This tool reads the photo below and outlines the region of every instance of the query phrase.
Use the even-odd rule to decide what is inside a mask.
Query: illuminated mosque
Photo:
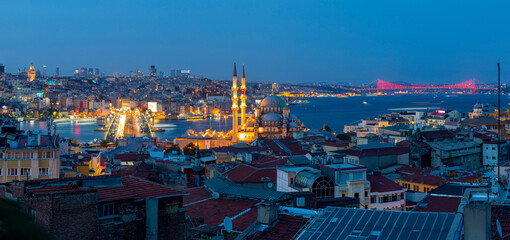
[[[184,146],[190,142],[198,143],[201,148],[205,149],[214,147],[229,146],[241,142],[245,142],[249,143],[258,138],[281,138],[292,137],[303,132],[305,127],[295,115],[290,113],[290,110],[285,101],[276,95],[272,94],[264,98],[258,107],[254,109],[254,115],[247,117],[246,110],[246,94],[245,71],[243,66],[241,82],[241,86],[238,87],[236,64],[234,63],[232,91],[232,118],[238,121],[232,121],[232,130],[226,133],[209,130],[202,132],[197,132],[191,129],[187,131],[184,137],[177,138],[173,141],[180,146]],[[240,97],[237,96],[240,89]],[[240,117],[238,111],[241,110]],[[239,124],[239,118],[241,119]]]

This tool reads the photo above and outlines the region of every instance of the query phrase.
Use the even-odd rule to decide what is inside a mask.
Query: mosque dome
[[[283,99],[275,95],[269,95],[263,99],[260,105],[262,107],[285,107],[286,105],[286,104]]]
[[[262,121],[283,121],[283,119],[281,115],[274,113],[267,113],[262,116]]]
[[[299,126],[296,122],[292,122],[289,124],[289,127],[294,128],[300,127]]]

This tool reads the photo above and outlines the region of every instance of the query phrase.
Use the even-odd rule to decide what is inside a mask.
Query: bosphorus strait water
[[[432,95],[407,95],[354,96],[356,97],[339,98],[328,97],[324,98],[308,98],[311,103],[306,104],[291,106],[291,112],[297,115],[306,126],[311,129],[320,129],[325,124],[331,127],[332,131],[341,132],[344,126],[360,119],[372,118],[382,114],[402,111],[408,109],[418,109],[421,111],[433,111],[437,109],[456,110],[466,113],[473,110],[475,103],[486,103],[497,104],[497,95],[478,94],[470,95],[440,95],[436,96]],[[508,106],[509,98],[505,95],[501,95],[501,106]]]
[[[342,131],[344,125],[348,124],[360,119],[377,117],[379,115],[394,112],[402,111],[406,109],[419,109],[422,111],[433,111],[437,109],[458,110],[465,113],[472,111],[474,104],[479,103],[486,103],[497,104],[497,95],[493,95],[476,94],[474,95],[440,95],[436,97],[433,95],[392,95],[370,96],[359,96],[340,98],[331,97],[317,98],[309,98],[310,103],[290,106],[291,112],[297,116],[309,129],[320,129],[324,124],[330,126],[333,131],[338,132]],[[220,130],[231,129],[231,119],[227,120],[226,126],[224,120],[210,119],[212,120],[185,121],[181,120],[160,120],[155,123],[155,127],[165,129],[165,132],[158,132],[154,135],[161,139],[166,139],[171,140],[176,137],[179,137],[189,129],[203,131],[210,127],[215,130]],[[93,129],[98,127],[96,122],[74,122],[57,123],[57,132],[61,137],[72,138],[85,143],[104,138],[104,132],[95,132]],[[20,129],[25,130],[38,130],[46,131],[47,127],[45,121],[25,121],[20,123]],[[509,99],[506,95],[501,97],[501,102],[502,106],[508,106]]]

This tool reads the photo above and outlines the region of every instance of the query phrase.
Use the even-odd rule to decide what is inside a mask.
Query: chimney
[[[477,240],[492,239],[491,228],[491,204],[486,201],[481,202],[477,201],[471,201],[464,206],[464,239],[469,240]]]
[[[258,206],[257,213],[257,221],[261,224],[267,225],[271,225],[272,223],[278,219],[278,207],[273,203],[262,203]]]

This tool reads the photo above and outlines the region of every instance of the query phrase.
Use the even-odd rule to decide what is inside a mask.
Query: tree
[[[24,211],[18,203],[10,200],[4,199],[0,199],[0,223],[2,223],[0,229],[0,239],[28,239],[41,240],[52,239],[52,237],[42,226],[35,222],[35,219],[30,215]]]
[[[176,144],[171,143],[167,149],[166,148],[165,153],[173,153],[171,152],[176,151],[178,154],[181,150],[180,147]]]
[[[321,131],[325,131],[332,132],[330,127],[328,125],[324,125],[322,129],[321,130]]]
[[[102,147],[104,148],[108,147],[108,143],[110,143],[106,140],[102,140],[99,144],[101,148]]]
[[[341,134],[337,134],[336,138],[340,140],[351,141],[351,139],[352,139],[350,135],[343,133],[339,133]]]
[[[196,147],[194,143],[190,143],[186,145],[183,149],[184,154],[187,155],[194,155],[196,151]]]

